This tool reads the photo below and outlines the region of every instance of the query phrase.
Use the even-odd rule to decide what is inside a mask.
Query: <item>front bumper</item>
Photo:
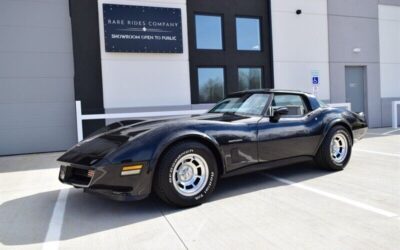
[[[113,165],[93,167],[66,163],[61,163],[59,175],[59,180],[63,183],[71,185],[78,188],[83,188],[87,192],[100,194],[105,196],[114,200],[126,201],[143,199],[149,195],[151,191],[152,177],[152,173],[148,170],[148,166],[147,162],[142,162],[135,165],[142,165],[141,170],[133,172],[133,174],[125,175],[122,174],[123,170],[126,165]]]

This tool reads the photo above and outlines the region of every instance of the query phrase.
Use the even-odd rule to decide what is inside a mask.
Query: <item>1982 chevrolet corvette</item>
[[[326,106],[312,95],[303,92],[271,90],[255,90],[236,93],[228,96],[205,114],[196,116],[151,120],[121,121],[110,125],[76,145],[58,159],[61,163],[59,178],[61,182],[92,192],[99,193],[118,200],[136,200],[145,198],[153,190],[165,202],[182,207],[187,207],[201,204],[211,195],[219,178],[291,164],[314,159],[318,166],[330,170],[342,170],[349,161],[354,141],[362,138],[367,130],[367,125],[363,114]]]

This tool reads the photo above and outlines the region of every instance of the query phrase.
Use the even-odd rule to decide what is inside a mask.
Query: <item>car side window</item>
[[[261,94],[253,94],[246,99],[243,103],[237,110],[236,112],[239,113],[251,115],[261,115],[267,103],[269,96],[268,94],[263,94],[259,93]]]
[[[302,116],[309,112],[308,111],[307,107],[304,102],[302,97],[300,95],[292,94],[281,94],[277,95],[274,95],[274,97],[271,105],[273,109],[279,107],[286,107],[288,110],[288,114],[283,116],[284,117],[299,116]]]

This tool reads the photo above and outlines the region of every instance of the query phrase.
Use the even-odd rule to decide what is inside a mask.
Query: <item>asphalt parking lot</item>
[[[366,138],[355,145],[350,163],[343,172],[328,172],[320,170],[308,163],[221,180],[211,200],[207,203],[191,209],[177,209],[166,206],[154,196],[139,202],[124,203],[112,201],[58,183],[58,167],[55,160],[61,153],[0,157],[0,248],[47,249],[399,249],[400,243],[400,130],[386,129],[370,129]]]

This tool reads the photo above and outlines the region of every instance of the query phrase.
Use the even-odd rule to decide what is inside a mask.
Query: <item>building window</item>
[[[237,50],[254,51],[261,51],[260,20],[259,18],[254,18],[236,17],[236,34],[237,46]]]
[[[221,16],[203,15],[195,15],[196,42],[196,49],[202,49],[221,50],[223,49],[222,36],[222,20]]]
[[[198,76],[199,98],[199,103],[215,103],[223,99],[224,95],[224,81],[225,83],[224,74],[224,68],[207,68],[203,67],[198,69]]]
[[[239,90],[258,89],[262,88],[262,68],[256,67],[249,68],[241,67],[242,68],[238,68]]]

